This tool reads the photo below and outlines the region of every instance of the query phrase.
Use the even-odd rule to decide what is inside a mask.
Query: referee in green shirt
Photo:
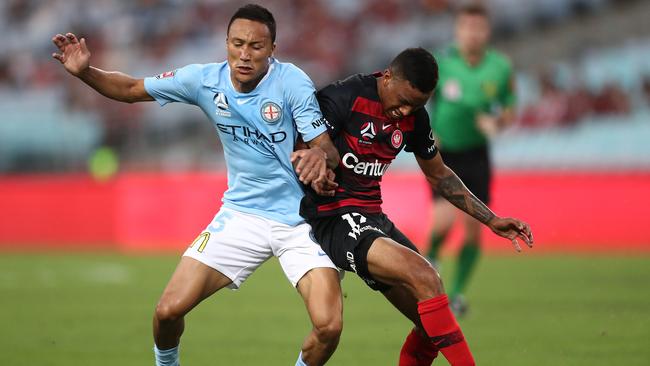
[[[491,166],[487,139],[513,122],[515,97],[513,90],[512,67],[508,58],[487,46],[490,35],[490,22],[486,9],[479,5],[467,5],[459,10],[456,18],[455,33],[456,43],[437,57],[439,68],[439,82],[430,107],[431,125],[444,161],[462,180],[475,195],[487,205],[490,201]],[[459,254],[456,274],[449,292],[451,299],[451,307],[460,317],[468,309],[463,296],[470,275],[478,260],[480,253],[480,223],[468,215],[461,212],[441,197],[434,194],[434,223],[428,257],[435,265],[441,247],[456,218],[462,217],[464,229],[464,240]]]

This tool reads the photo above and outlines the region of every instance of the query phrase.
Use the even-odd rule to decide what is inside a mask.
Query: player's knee
[[[442,295],[444,292],[442,281],[437,271],[427,262],[413,266],[411,272],[411,287],[415,289],[417,298],[424,299],[436,296]]]
[[[174,322],[182,318],[186,314],[178,303],[178,302],[169,301],[165,300],[161,300],[157,305],[155,311],[155,315],[157,320],[161,322]]]
[[[314,330],[317,337],[321,343],[328,344],[336,344],[339,340],[342,332],[343,326],[341,317],[336,317],[324,322],[319,322],[318,324],[314,324]]]

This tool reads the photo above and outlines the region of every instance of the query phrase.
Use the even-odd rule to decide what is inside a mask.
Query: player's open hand
[[[519,237],[525,242],[528,247],[532,248],[533,244],[533,235],[529,225],[526,223],[514,218],[505,218],[495,217],[487,224],[493,232],[502,237],[510,239],[516,251],[521,252],[521,247],[518,240]]]
[[[327,155],[320,147],[312,147],[312,148],[295,151],[291,154],[291,161],[300,181],[304,184],[308,185],[317,180],[322,181],[327,179],[327,168],[326,161]]]
[[[64,35],[58,34],[52,38],[52,42],[58,47],[60,53],[53,53],[52,56],[60,62],[61,62],[66,70],[73,75],[78,76],[89,67],[90,52],[88,51],[84,37],[79,41],[75,35],[71,33],[67,33]]]
[[[329,196],[331,197],[335,195],[336,189],[338,185],[335,181],[335,173],[331,169],[327,168],[327,174],[324,180],[315,179],[311,184],[312,189],[318,194],[324,196]]]

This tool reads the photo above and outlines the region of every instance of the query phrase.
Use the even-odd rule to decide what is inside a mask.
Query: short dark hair
[[[438,65],[433,55],[425,49],[420,47],[416,48],[409,48],[403,51],[393,59],[389,67],[392,73],[397,77],[408,81],[414,87],[424,93],[428,93],[435,89],[438,81]]]
[[[489,13],[486,7],[479,3],[471,3],[461,6],[457,11],[457,16],[464,15],[482,16],[483,17],[489,19]]]
[[[235,13],[230,20],[228,24],[227,31],[229,33],[230,28],[233,22],[237,19],[245,19],[258,22],[266,25],[269,30],[271,37],[272,42],[275,42],[276,36],[276,23],[274,18],[271,12],[267,9],[259,5],[255,4],[248,4],[239,8]]]

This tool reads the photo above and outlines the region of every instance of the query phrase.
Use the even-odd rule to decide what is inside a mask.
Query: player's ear
[[[271,51],[271,55],[272,57],[275,50],[276,46],[276,43],[272,43]]]
[[[384,84],[387,85],[391,80],[393,76],[392,73],[390,69],[385,69],[383,72],[382,77]]]

